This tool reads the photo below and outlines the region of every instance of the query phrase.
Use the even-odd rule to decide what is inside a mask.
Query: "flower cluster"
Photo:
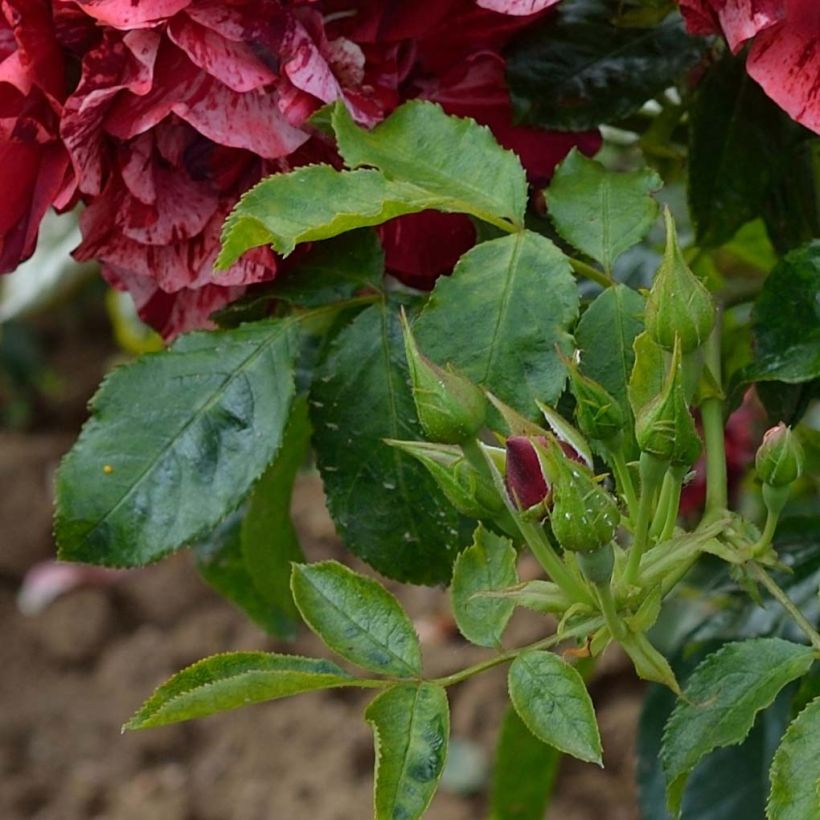
[[[733,53],[738,53],[746,43],[751,43],[746,64],[749,75],[756,80],[768,95],[794,119],[816,133],[820,133],[820,4],[815,0],[679,0],[681,11],[690,31],[697,34],[723,33]]]
[[[0,92],[3,102],[0,169],[7,194],[0,206],[0,270],[9,271],[34,250],[39,222],[50,205],[62,211],[82,201],[80,260],[99,259],[105,279],[133,295],[141,315],[167,337],[208,323],[208,316],[253,283],[272,279],[284,263],[266,248],[248,254],[226,272],[213,271],[221,223],[242,193],[264,176],[311,162],[339,162],[331,141],[309,124],[309,117],[323,104],[342,99],[359,124],[374,125],[406,98],[421,97],[437,101],[450,113],[473,117],[491,128],[501,143],[519,153],[533,181],[543,181],[574,144],[589,152],[598,150],[599,134],[560,134],[514,125],[501,50],[513,35],[543,17],[558,0],[442,0],[433,4],[387,0],[0,0]],[[399,219],[381,229],[388,269],[409,284],[428,288],[475,240],[472,224],[463,216],[425,213]]]

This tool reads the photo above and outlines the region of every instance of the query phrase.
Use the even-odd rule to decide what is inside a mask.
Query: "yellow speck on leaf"
[[[108,464],[104,465],[102,469],[105,474],[110,474],[112,473],[114,468],[111,465]]]

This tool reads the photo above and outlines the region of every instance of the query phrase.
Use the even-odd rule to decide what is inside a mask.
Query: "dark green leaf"
[[[251,704],[315,690],[357,684],[356,680],[330,661],[260,652],[238,652],[216,655],[202,660],[176,674],[158,689],[123,728],[130,729],[143,729],[205,716]]]
[[[312,307],[351,298],[362,288],[381,290],[383,282],[384,257],[381,245],[375,232],[371,229],[361,229],[317,244],[303,260],[296,265],[281,282],[277,277],[272,293],[275,297],[303,306]]]
[[[616,259],[625,251],[642,240],[657,218],[658,205],[651,195],[662,187],[662,181],[655,171],[646,168],[629,172],[617,172],[606,169],[603,165],[582,155],[574,148],[567,157],[557,168],[546,194],[550,217],[562,238],[591,258],[601,263],[606,271],[611,272]]]
[[[543,651],[528,651],[518,656],[509,669],[508,687],[511,700],[515,710],[535,737],[561,751],[585,761],[601,764],[601,742],[593,706],[583,680],[578,672],[555,654]]]
[[[306,399],[300,398],[294,402],[282,446],[275,460],[254,488],[241,527],[241,548],[248,573],[259,593],[272,609],[281,613],[284,622],[290,622],[290,628],[285,631],[293,633],[297,616],[290,589],[291,563],[304,560],[298,537],[290,517],[290,503],[296,475],[306,456],[310,442],[310,425],[308,420]]]
[[[566,0],[558,5],[556,14],[530,29],[508,50],[507,71],[515,112],[523,123],[565,130],[581,130],[621,119],[635,112],[648,100],[676,83],[684,72],[699,59],[704,47],[702,42],[688,36],[678,15],[670,15],[658,25],[650,28],[618,28],[610,22],[619,10],[619,0]]]
[[[811,648],[775,638],[762,638],[728,644],[705,659],[686,682],[685,699],[680,700],[667,723],[662,752],[662,760],[667,779],[668,806],[674,815],[679,816],[685,786],[690,773],[703,756],[717,748],[740,743],[747,735],[759,711],[770,705],[783,687],[807,672],[813,661]]]
[[[767,820],[816,820],[820,815],[820,698],[813,701],[805,708],[788,728],[775,754],[771,769],[771,791],[767,808]]]
[[[449,735],[449,709],[445,689],[428,682],[415,685],[398,685],[379,695],[367,708],[364,716],[373,728],[376,750],[375,789],[375,820],[415,820],[423,815],[433,797],[446,760]]]
[[[335,561],[325,561],[319,563],[293,566],[292,589],[295,602],[305,622],[333,651],[359,666],[384,674],[406,677],[418,676],[421,672],[421,652],[418,638],[411,622],[394,596],[376,581],[360,575]]]
[[[469,533],[460,531],[460,520],[421,462],[384,443],[384,439],[418,440],[421,434],[409,385],[406,362],[397,309],[391,304],[379,303],[365,310],[334,339],[311,387],[312,419],[315,427],[314,442],[331,513],[345,543],[351,550],[387,576],[417,583],[437,583],[449,581],[452,563],[460,547],[469,540]]]
[[[517,582],[516,552],[510,540],[492,533],[479,524],[474,536],[473,544],[461,553],[454,564],[451,590],[453,613],[459,629],[466,638],[475,644],[491,647],[499,644],[503,632],[513,612],[515,604],[511,601],[503,598],[480,597],[480,592],[503,589]]]
[[[488,388],[506,403],[529,415],[536,414],[535,398],[552,405],[563,391],[566,374],[555,347],[559,345],[567,354],[573,344],[568,329],[578,314],[578,294],[568,261],[552,242],[532,232],[524,232],[478,245],[463,256],[450,277],[441,277],[414,328],[419,347],[432,360],[442,365],[450,363],[471,380]]]
[[[776,107],[746,72],[744,59],[728,54],[712,67],[698,85],[690,110],[689,203],[696,230],[697,244],[706,247],[715,247],[729,241],[743,224],[761,215],[771,181],[772,170],[779,160],[777,140],[773,139],[779,120]]]
[[[527,199],[527,185],[524,171],[516,155],[500,147],[489,129],[469,119],[447,116],[439,105],[424,101],[410,101],[401,106],[381,124],[369,131],[356,126],[343,104],[337,104],[332,118],[339,150],[346,164],[353,169],[364,166],[377,168],[390,180],[410,183],[436,202],[432,207],[447,211],[467,213],[490,223],[505,220],[522,228]]]
[[[208,584],[237,606],[266,632],[282,637],[293,637],[295,630],[295,621],[282,608],[266,600],[259,591],[248,570],[242,550],[240,533],[245,510],[241,509],[223,522],[208,538],[191,545],[197,559],[197,569]]]
[[[768,277],[756,301],[753,314],[755,347],[755,360],[746,376],[747,380],[777,381],[791,383],[805,382],[820,377],[820,326],[817,296],[820,291],[820,240],[810,243],[786,255]]]
[[[135,566],[149,563],[207,533],[242,500],[279,450],[294,391],[293,364],[297,349],[295,320],[257,322],[231,331],[193,333],[182,337],[166,352],[146,355],[110,374],[92,402],[92,417],[59,470],[55,533],[62,558],[111,566]]]
[[[508,708],[503,719],[497,747],[491,799],[490,820],[543,820],[547,804],[552,791],[561,758],[560,752],[537,739],[526,727],[513,708]]]

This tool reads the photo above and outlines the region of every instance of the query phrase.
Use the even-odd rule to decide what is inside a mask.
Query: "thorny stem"
[[[596,617],[584,621],[560,634],[557,633],[525,646],[510,650],[449,675],[434,679],[429,682],[446,687],[455,684],[486,670],[515,659],[520,654],[529,651],[549,648],[565,640],[588,635],[600,627],[603,623],[601,619]]]
[[[708,396],[701,402],[701,415],[706,453],[706,496],[705,519],[728,507],[727,475],[724,433],[723,402],[721,398],[714,396]],[[715,325],[704,349],[705,365],[717,384],[721,383],[720,337],[722,321],[719,312]]]
[[[751,563],[750,567],[753,574],[766,588],[772,596],[779,602],[805,634],[816,651],[820,653],[820,634],[806,618],[783,589],[775,581],[763,567],[755,563]]]

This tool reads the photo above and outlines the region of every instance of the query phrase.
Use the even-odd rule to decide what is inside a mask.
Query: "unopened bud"
[[[461,444],[474,437],[484,424],[486,413],[486,401],[480,389],[467,379],[450,369],[441,368],[420,353],[407,320],[403,314],[402,324],[407,362],[411,379],[413,396],[419,420],[426,436],[430,441],[451,444]]]
[[[581,432],[588,438],[605,442],[611,440],[622,431],[626,423],[626,417],[622,408],[607,390],[597,382],[582,374],[574,362],[567,362],[570,382],[570,389],[576,401],[575,418]]]
[[[550,493],[550,486],[542,460],[531,439],[525,436],[510,436],[506,442],[506,464],[505,483],[510,496],[516,507],[522,510],[527,510],[542,504],[548,504]],[[547,439],[541,439],[545,444]]]
[[[774,487],[783,487],[789,485],[799,478],[802,473],[804,458],[804,451],[797,437],[790,428],[781,422],[776,426],[768,430],[764,435],[763,440],[756,454],[755,463],[757,475],[764,484]]]
[[[668,208],[664,212],[667,236],[665,253],[647,300],[645,312],[645,322],[648,333],[657,343],[669,351],[673,349],[676,337],[680,337],[683,354],[695,350],[705,342],[715,324],[715,307],[711,294],[686,263],[678,245],[674,222]]]
[[[681,366],[680,344],[676,343],[666,380],[660,394],[646,405],[637,415],[635,431],[638,444],[642,452],[649,453],[660,460],[680,466],[689,466],[696,460],[701,451],[702,444],[685,399]]]

